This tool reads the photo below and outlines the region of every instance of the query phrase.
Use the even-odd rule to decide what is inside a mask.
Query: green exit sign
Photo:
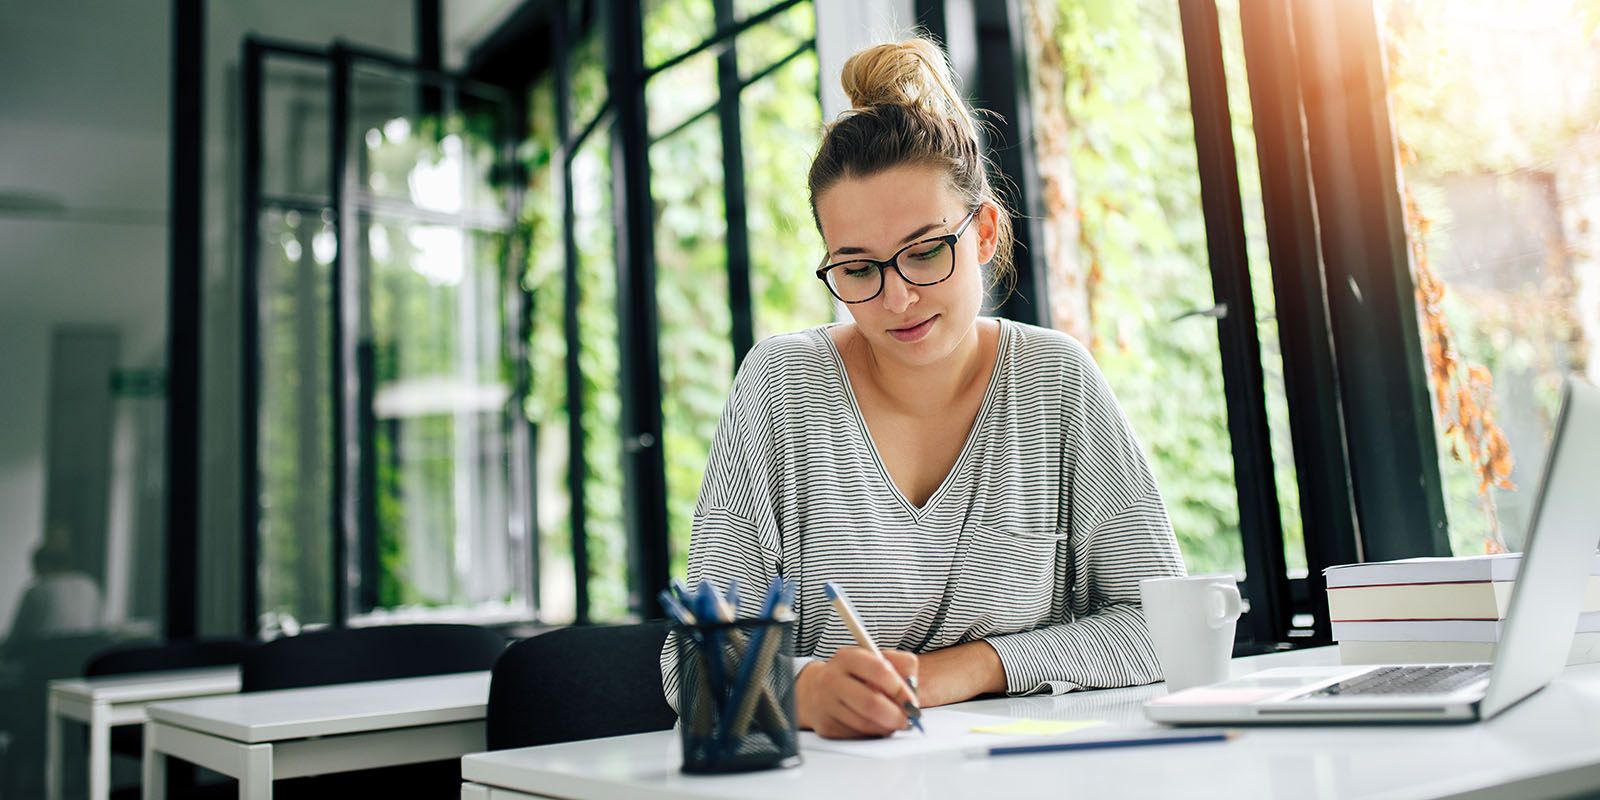
[[[161,369],[125,369],[113,371],[111,377],[111,392],[114,397],[148,397],[164,395],[166,386],[166,371]]]

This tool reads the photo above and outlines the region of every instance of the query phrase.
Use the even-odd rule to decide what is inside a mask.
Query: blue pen
[[[1228,741],[1238,737],[1237,732],[1223,731],[1203,731],[1199,732],[1174,733],[1166,732],[1153,735],[1105,739],[1094,739],[1014,745],[1002,745],[968,751],[971,756],[999,756],[1104,749]]]
[[[683,582],[678,579],[673,579],[669,587],[672,592],[686,608],[691,608],[694,606],[694,597]]]
[[[724,710],[724,718],[731,723],[723,729],[724,739],[741,737],[746,730],[760,696],[767,689],[762,685],[751,685],[765,680],[767,668],[761,663],[770,660],[773,648],[764,646],[768,627],[764,625],[756,628],[747,645]],[[758,619],[764,621],[775,621],[779,609],[785,606],[785,598],[791,596],[788,584],[780,578],[775,578],[769,585]],[[760,678],[756,675],[758,669],[762,670]]]
[[[727,687],[722,661],[722,652],[721,637],[715,627],[705,631],[707,639],[707,664],[715,697],[720,701],[726,697]],[[708,580],[702,580],[697,588],[694,611],[697,618],[709,624],[714,624],[723,621],[719,613],[716,592]]]
[[[696,617],[668,590],[662,590],[658,596],[664,610],[680,625],[695,625]]]
[[[734,682],[732,695],[729,699],[729,709],[736,708],[744,692],[748,690],[747,686],[756,661],[756,655],[760,648],[766,632],[766,626],[756,628],[747,646]],[[761,607],[759,619],[770,620],[782,594],[782,579],[775,579],[770,585]]]

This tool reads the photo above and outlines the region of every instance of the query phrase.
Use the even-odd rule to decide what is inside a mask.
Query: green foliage
[[[1493,185],[1506,197],[1514,196],[1525,178],[1552,180],[1556,191],[1552,211],[1582,219],[1576,199],[1598,190],[1591,139],[1600,110],[1600,87],[1591,81],[1572,84],[1571,75],[1592,73],[1600,64],[1593,24],[1600,16],[1600,1],[1578,0],[1529,6],[1510,0],[1389,0],[1378,10],[1386,49],[1391,117],[1400,146],[1403,184],[1417,204],[1412,224],[1413,254],[1435,265],[1478,261],[1477,253],[1458,252],[1458,222],[1451,204],[1450,182],[1466,178]],[[1516,489],[1481,488],[1482,480],[1445,429],[1452,421],[1435,412],[1441,472],[1453,550],[1462,554],[1480,553],[1500,536],[1499,506],[1514,498],[1524,509],[1543,453],[1540,431],[1547,437],[1558,403],[1559,381],[1567,370],[1583,368],[1584,340],[1568,263],[1585,257],[1563,235],[1582,234],[1586,225],[1579,221],[1566,231],[1556,231],[1529,260],[1513,264],[1478,263],[1440,278],[1447,284],[1440,304],[1459,363],[1485,367],[1495,381],[1490,411],[1506,429],[1519,473]],[[1543,220],[1507,218],[1494,223],[1514,236],[1518,228],[1539,230]]]
[[[813,276],[825,249],[815,228],[805,187],[811,158],[820,137],[822,122],[817,80],[818,66],[814,52],[805,53],[745,90],[741,97],[747,208],[746,217],[749,234],[755,339],[825,323],[834,319],[833,301],[825,286]]]
[[[1213,305],[1198,182],[1197,167],[1177,7],[1166,1],[1061,0],[1056,39],[1068,71],[1066,102],[1072,165],[1082,217],[1082,249],[1099,281],[1093,295],[1093,353],[1148,451],[1186,561],[1192,571],[1244,573],[1216,328],[1204,317],[1172,322],[1180,313]]]
[[[671,554],[678,565],[686,560],[693,510],[715,427],[733,375],[732,327],[728,292],[726,226],[720,130],[716,116],[709,116],[651,148],[651,183],[655,208],[656,291],[658,307],[662,402]],[[652,84],[658,88],[678,88],[660,78]]]
[[[641,0],[643,6],[644,60],[647,65],[654,66],[688,50],[708,38],[715,30],[715,7],[712,0]],[[703,87],[682,87],[688,89],[699,89]],[[711,90],[714,97],[715,88],[714,83]]]
[[[315,244],[320,235],[325,243],[332,230],[316,217],[292,211],[264,214],[260,268],[261,323],[259,440],[260,514],[258,531],[260,607],[264,618],[289,616],[304,624],[331,621],[332,611],[328,563],[331,552],[329,479],[333,459],[327,429],[331,413],[328,373],[328,263]]]
[[[621,436],[620,358],[617,306],[617,275],[611,189],[612,168],[609,130],[597,129],[573,157],[573,198],[579,257],[579,362],[583,379],[583,423],[586,469],[584,479],[586,510],[586,538],[589,560],[588,586],[591,614],[596,619],[620,619],[628,613],[627,544],[624,515]]]
[[[651,146],[660,355],[670,543],[674,572],[684,571],[693,511],[710,444],[733,374],[721,144],[719,119],[712,114]],[[810,221],[803,180],[820,127],[815,55],[806,53],[745,90],[741,102],[754,321],[758,337],[829,321],[832,303],[810,273],[822,247]],[[627,556],[623,509],[614,242],[610,192],[609,133],[600,127],[573,158],[572,170],[582,293],[579,306],[584,406],[585,493],[591,569],[587,579],[594,619],[619,619],[627,613]],[[536,376],[527,411],[550,435],[561,435],[548,426],[564,425],[559,316],[561,260],[559,222],[554,204],[536,199],[523,216],[531,247],[525,283],[535,295],[531,351]],[[650,131],[660,136],[717,101],[715,53],[708,51],[651,80],[646,89]],[[646,59],[657,64],[701,41],[712,29],[707,0],[663,0],[646,4]],[[788,41],[790,49],[811,35],[811,6],[804,4],[740,38],[741,73],[749,75],[782,55],[769,49]],[[557,132],[535,127],[536,143],[524,152],[536,182],[553,199]],[[562,566],[570,556],[570,530],[551,530],[541,521],[542,559]],[[552,102],[548,84],[541,84],[532,97],[535,117]],[[559,496],[564,488],[551,482],[540,494],[542,500]],[[580,49],[580,61],[598,53]]]
[[[570,466],[568,432],[568,398],[565,365],[568,350],[564,327],[565,242],[561,224],[560,187],[556,185],[559,136],[555,128],[555,104],[553,75],[547,75],[533,86],[529,98],[529,138],[520,145],[519,160],[528,168],[529,182],[523,201],[521,228],[529,249],[523,283],[530,304],[527,348],[532,385],[527,387],[524,410],[535,431],[534,470],[538,536],[539,608],[541,622],[569,622],[573,603],[573,582],[571,506],[567,486]]]

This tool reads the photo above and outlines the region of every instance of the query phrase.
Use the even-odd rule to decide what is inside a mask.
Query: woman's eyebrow
[[[925,234],[930,232],[945,224],[945,221],[927,224],[910,233],[901,240],[900,245],[909,244]],[[835,255],[863,254],[868,252],[865,248],[851,246],[839,248],[833,251]]]

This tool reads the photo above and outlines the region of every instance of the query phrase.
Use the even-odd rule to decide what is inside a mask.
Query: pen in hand
[[[881,658],[882,654],[856,613],[844,589],[832,581],[824,583],[824,591],[842,620],[851,632],[860,647]],[[926,733],[921,723],[921,710],[913,699],[902,702],[902,707],[911,723],[919,732]],[[914,681],[906,686],[909,695],[914,698],[916,694]]]

